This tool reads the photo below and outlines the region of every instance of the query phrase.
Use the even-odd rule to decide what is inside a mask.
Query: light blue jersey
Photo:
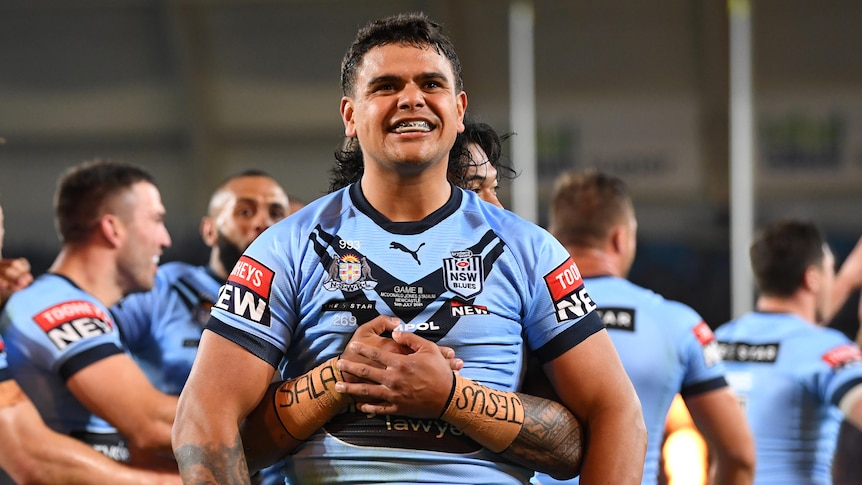
[[[196,355],[204,324],[208,320],[211,308],[221,286],[224,282],[206,267],[171,261],[159,267],[153,288],[148,292],[130,294],[111,310],[120,331],[121,339],[154,386],[166,394],[179,395],[188,377]]]
[[[697,312],[682,303],[668,300],[650,290],[638,286],[622,278],[608,277],[586,278],[585,282],[598,306],[598,310],[640,399],[649,437],[642,484],[657,484],[662,442],[667,413],[675,395],[691,396],[726,386],[725,369],[721,362],[712,331]],[[577,479],[562,482],[543,474],[537,474],[537,479],[542,485],[578,483]]]
[[[857,346],[837,330],[817,326],[791,314],[753,312],[719,327],[716,334],[728,373],[728,380],[743,407],[754,438],[756,449],[755,484],[807,485],[831,483],[830,470],[841,414],[836,406],[847,391],[862,382],[862,357]]]
[[[462,375],[500,390],[519,390],[528,347],[542,362],[548,362],[603,328],[576,268],[563,247],[547,232],[507,211],[483,202],[474,194],[453,187],[449,202],[420,222],[392,223],[370,206],[356,184],[310,203],[303,211],[272,226],[252,243],[220,292],[207,328],[241,345],[272,365],[281,367],[283,377],[299,376],[341,352],[357,327],[380,314],[395,315],[405,322],[401,327],[454,350],[465,363]],[[532,472],[486,450],[443,421],[392,416],[371,416],[349,411],[333,419],[289,457],[288,476],[294,483],[395,483],[504,484],[527,483]]]
[[[79,438],[110,457],[122,461],[128,461],[129,457],[125,441],[110,424],[88,410],[67,388],[66,380],[80,370],[107,357],[123,352],[117,332],[107,310],[98,300],[65,277],[53,274],[45,274],[36,279],[30,286],[13,294],[0,317],[0,328],[6,341],[8,364],[13,376],[33,402],[48,426],[59,432]]]

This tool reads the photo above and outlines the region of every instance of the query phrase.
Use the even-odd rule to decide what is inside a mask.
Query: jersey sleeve
[[[292,330],[296,320],[294,304],[295,285],[292,281],[293,271],[290,265],[290,251],[282,247],[277,237],[278,230],[270,230],[258,237],[243,255],[232,270],[226,282],[222,287],[212,309],[206,328],[234,342],[276,368],[291,341]]]
[[[668,320],[685,322],[685,329],[681,341],[682,351],[685,361],[685,369],[682,385],[680,392],[682,396],[687,397],[727,386],[725,377],[726,369],[722,362],[715,337],[709,325],[692,309],[679,303],[673,302],[668,309]]]
[[[602,330],[604,326],[596,311],[596,305],[591,299],[577,266],[562,246],[550,234],[542,232],[545,237],[534,243],[539,249],[534,256],[525,258],[525,283],[530,298],[524,318],[524,325],[527,341],[531,349],[542,363],[546,363],[561,355],[596,332]],[[534,266],[530,265],[530,261],[534,261]]]
[[[11,372],[8,367],[8,363],[6,354],[5,349],[5,344],[1,337],[0,340],[0,383],[1,383],[12,378]]]
[[[837,406],[846,393],[851,389],[862,383],[862,353],[857,345],[836,331],[830,331],[827,343],[818,363],[818,371],[815,377],[814,388],[823,401]]]

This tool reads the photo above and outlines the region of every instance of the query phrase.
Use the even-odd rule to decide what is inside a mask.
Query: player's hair
[[[768,296],[789,297],[801,286],[806,270],[811,266],[822,266],[824,259],[824,251],[825,241],[822,233],[814,223],[808,221],[788,220],[780,220],[758,232],[749,250],[752,270],[760,292]]]
[[[595,170],[590,170],[583,172],[564,172],[557,179],[551,196],[549,230],[565,246],[588,247],[598,247],[604,243],[615,225],[625,223],[628,217],[634,217],[634,208],[628,188],[623,180],[615,176]]]
[[[498,178],[513,179],[518,175],[513,168],[504,160],[501,143],[511,137],[511,133],[500,135],[488,124],[465,117],[464,122],[465,130],[458,134],[449,155],[448,170],[448,177],[451,182],[462,188],[467,188],[467,174],[470,167],[480,165],[486,162],[485,160],[473,160],[469,150],[469,144],[474,143],[480,147],[487,157],[487,162],[497,169]]]
[[[69,168],[61,177],[58,182],[54,200],[55,224],[61,243],[70,243],[84,241],[97,225],[99,220],[109,209],[108,205],[114,197],[128,190],[136,183],[145,182],[157,186],[155,178],[143,168],[129,163],[111,160],[95,159]]]
[[[421,48],[432,47],[437,52],[448,58],[453,70],[456,92],[463,91],[462,67],[453,44],[444,32],[441,25],[431,20],[423,13],[403,13],[370,22],[366,26],[359,30],[354,41],[344,56],[341,66],[341,80],[342,94],[349,97],[354,93],[356,77],[356,72],[366,53],[373,48],[391,44],[413,45]]]

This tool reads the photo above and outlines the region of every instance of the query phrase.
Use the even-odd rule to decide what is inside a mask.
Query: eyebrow
[[[397,82],[401,80],[401,76],[390,74],[377,76],[369,80],[367,84],[369,87],[377,84]],[[421,80],[440,80],[449,81],[445,74],[438,72],[428,72],[420,74],[417,78]]]

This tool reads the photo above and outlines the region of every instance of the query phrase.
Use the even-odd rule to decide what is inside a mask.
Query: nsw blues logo
[[[347,292],[376,288],[377,282],[371,275],[371,268],[364,256],[360,258],[353,254],[345,254],[344,256],[333,260],[328,270],[328,276],[323,285],[324,289],[331,291],[339,290]]]
[[[477,295],[482,291],[484,283],[484,274],[482,270],[483,265],[481,255],[474,255],[471,250],[451,252],[452,258],[444,258],[443,271],[443,277],[445,286],[448,290],[465,299],[471,299]]]

